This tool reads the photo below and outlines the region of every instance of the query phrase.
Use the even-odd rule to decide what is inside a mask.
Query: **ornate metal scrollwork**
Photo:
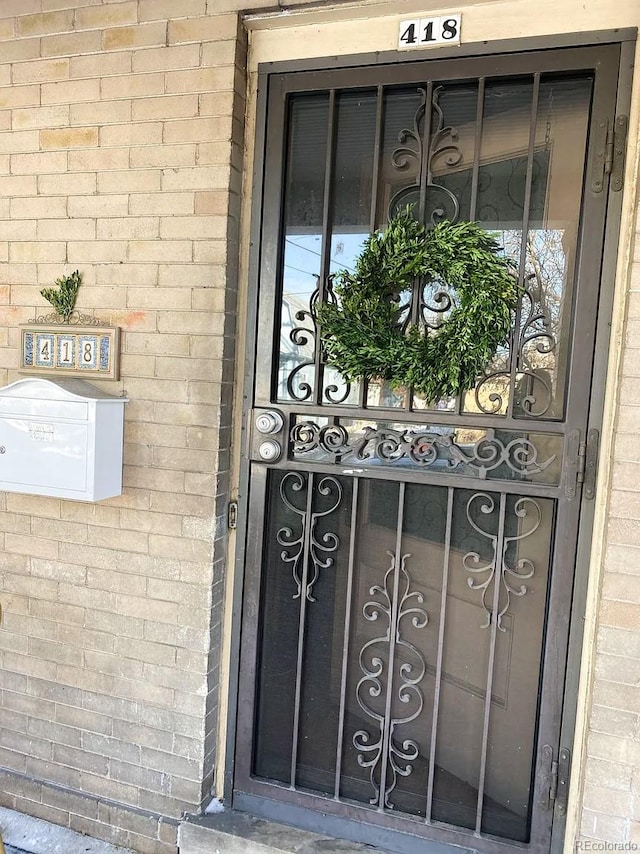
[[[404,187],[395,193],[389,204],[389,218],[407,205],[415,205],[424,193],[419,213],[422,221],[434,224],[444,219],[455,222],[459,215],[459,202],[457,197],[450,189],[434,181],[434,171],[442,161],[448,168],[454,168],[462,161],[463,155],[458,145],[458,132],[454,127],[446,125],[440,99],[445,87],[437,86],[431,91],[428,127],[429,140],[424,140],[429,92],[423,88],[418,89],[421,99],[411,128],[404,128],[398,135],[399,145],[391,154],[391,162],[396,169],[405,170],[415,163],[417,176],[414,184]],[[405,332],[410,325],[418,323],[426,329],[437,330],[444,320],[444,316],[453,306],[453,300],[445,282],[417,282],[410,293],[398,295],[398,325]]]
[[[416,165],[418,174],[420,174],[423,156],[422,128],[426,107],[427,93],[424,88],[417,89],[421,96],[421,100],[414,116],[412,128],[403,128],[398,135],[399,146],[392,152],[391,161],[394,168],[401,171],[409,168],[413,161]],[[391,199],[390,209],[392,210],[396,196]]]
[[[352,434],[341,424],[322,426],[312,420],[298,421],[291,429],[290,438],[294,455],[306,455],[319,452],[337,462],[352,457],[361,462],[375,460],[391,465],[405,461],[426,469],[439,463],[445,471],[466,467],[470,468],[478,478],[485,479],[489,473],[504,465],[513,475],[528,476],[541,473],[550,467],[556,459],[556,453],[541,462],[538,449],[530,438],[518,436],[506,441],[496,436],[494,429],[487,429],[484,436],[474,444],[458,444],[454,435],[443,435],[439,432],[379,428],[368,425]]]
[[[416,281],[410,293],[400,294],[398,301],[398,307],[396,313],[398,327],[406,334],[411,325],[417,323],[425,329],[437,330],[445,321],[445,315],[454,307],[454,299],[448,289],[439,281],[430,281],[424,282]]]
[[[512,472],[524,475],[538,474],[549,468],[557,458],[556,454],[551,455],[546,461],[539,461],[539,454],[538,449],[530,439],[525,437],[517,437],[507,442],[498,439],[493,430],[488,430],[486,437],[477,442],[473,449],[473,459],[464,463],[478,469],[479,478],[485,478],[488,471],[493,470],[504,463]]]
[[[506,631],[501,620],[508,611],[512,595],[520,597],[525,595],[529,589],[523,582],[534,576],[535,566],[529,558],[519,558],[514,567],[508,564],[508,554],[514,545],[531,536],[541,526],[542,514],[539,504],[533,499],[528,497],[521,497],[515,503],[513,511],[516,517],[524,520],[528,515],[528,508],[532,508],[534,515],[533,523],[529,529],[515,536],[504,536],[500,549],[497,534],[485,530],[473,519],[474,511],[490,516],[495,510],[495,500],[486,493],[476,493],[468,501],[466,507],[467,520],[473,529],[490,543],[491,557],[483,562],[478,551],[470,551],[465,554],[462,562],[466,570],[476,576],[467,578],[467,585],[473,590],[482,590],[482,604],[487,616],[483,628],[489,627],[494,616],[493,609],[488,601],[488,592],[493,582],[501,584],[505,593],[503,605],[495,616],[497,627],[500,631]]]
[[[389,218],[408,204],[415,203],[422,185],[426,189],[425,211],[421,212],[423,221],[435,224],[445,218],[455,223],[459,215],[459,201],[453,192],[434,181],[434,168],[439,161],[444,160],[446,167],[453,168],[462,162],[463,155],[458,145],[458,132],[454,127],[446,125],[440,101],[445,86],[435,86],[431,93],[429,129],[429,138],[426,142],[426,158],[425,153],[424,131],[428,94],[426,89],[418,88],[421,100],[414,117],[413,127],[401,130],[398,136],[400,146],[391,154],[392,165],[399,170],[405,170],[415,161],[417,168],[417,179],[414,184],[397,191],[389,202]]]
[[[297,311],[293,317],[302,324],[290,330],[289,335],[290,341],[297,347],[303,348],[311,345],[312,351],[315,355],[317,333],[316,307],[320,297],[320,279],[316,276],[316,287],[310,298],[309,308]],[[286,380],[287,392],[292,400],[300,402],[308,400],[313,392],[313,388],[306,380],[297,384],[297,377],[307,368],[312,368],[315,364],[315,357],[308,358],[297,364],[289,373]]]
[[[495,415],[504,411],[505,405],[505,398],[509,395],[511,374],[509,370],[502,370],[500,371],[493,371],[487,374],[478,380],[474,389],[474,399],[479,412],[489,415]]]
[[[417,177],[414,183],[397,191],[389,202],[389,216],[421,198],[420,215],[423,221],[435,224],[442,220],[457,221],[459,214],[459,202],[456,194],[433,178],[440,165],[453,170],[464,158],[458,143],[458,131],[446,122],[440,102],[445,86],[416,89],[420,96],[420,102],[414,116],[412,127],[401,130],[398,135],[399,146],[392,152],[391,161],[396,170],[406,170],[413,162],[416,166]],[[306,372],[315,368],[318,361],[322,364],[323,356],[318,347],[317,308],[320,301],[335,302],[332,276],[322,282],[318,279],[307,308],[298,310],[294,316],[299,325],[290,330],[288,337],[292,344],[307,351],[302,360],[290,370],[286,379],[286,391],[290,399],[297,402],[309,401],[314,394],[313,383],[304,376]],[[416,281],[411,293],[398,294],[397,323],[404,331],[412,324],[419,324],[426,329],[437,330],[453,306],[453,300],[445,282],[430,282]],[[346,402],[351,392],[351,384],[341,378],[326,384],[322,390],[322,401],[336,405]]]
[[[426,673],[426,660],[417,647],[405,638],[402,625],[408,620],[415,629],[426,627],[429,616],[423,607],[424,597],[419,591],[411,590],[412,581],[405,566],[410,554],[403,555],[398,567],[396,556],[388,551],[392,563],[385,574],[382,585],[373,585],[368,592],[374,598],[366,602],[362,609],[363,616],[371,623],[383,618],[387,624],[382,634],[364,644],[358,657],[362,674],[355,691],[357,702],[364,713],[375,722],[377,732],[373,735],[365,729],[358,730],[353,737],[353,744],[358,752],[358,764],[369,769],[369,777],[374,793],[369,803],[393,809],[389,798],[397,783],[398,776],[408,777],[413,771],[412,762],[419,756],[420,748],[414,738],[397,739],[397,729],[418,718],[424,706],[424,696],[419,686]],[[403,705],[405,714],[392,714],[390,718],[385,715],[386,702],[395,698]],[[384,697],[380,710],[376,709],[376,699]],[[397,647],[404,648],[401,659],[396,654]]]
[[[311,602],[316,601],[312,594],[314,586],[322,569],[328,569],[333,565],[334,559],[331,555],[338,550],[340,543],[339,537],[333,532],[328,531],[318,534],[318,521],[334,512],[341,504],[343,492],[342,486],[337,479],[329,476],[323,477],[317,485],[317,495],[328,500],[327,505],[322,509],[312,507],[309,513],[304,489],[308,487],[306,478],[298,472],[289,472],[282,478],[279,490],[282,501],[299,519],[299,530],[295,533],[291,526],[283,526],[277,532],[276,537],[278,544],[284,547],[280,554],[282,561],[291,564],[293,578],[298,591],[293,595],[294,599],[301,597],[304,577],[305,542],[308,543],[308,555],[310,566],[305,585],[305,598]],[[304,506],[297,506],[293,498],[296,493],[302,494]]]
[[[343,426],[334,424],[321,427],[317,422],[307,420],[297,422],[290,430],[290,440],[292,444],[294,454],[309,454],[319,449],[334,457],[338,457],[350,454],[354,451],[349,444],[350,440],[349,433]]]
[[[350,394],[351,390],[351,383],[340,376],[340,384],[334,382],[324,386],[323,395],[327,402],[331,404],[338,405],[346,401]],[[334,292],[333,287],[334,276],[331,275],[326,278],[323,297],[325,303],[336,304],[337,298]],[[325,354],[322,351],[319,356],[324,364]]]
[[[301,590],[301,559],[303,551],[306,522],[306,500],[300,508],[287,495],[287,487],[294,493],[302,493],[306,485],[306,478],[297,472],[289,472],[282,478],[279,489],[281,497],[284,503],[300,520],[299,531],[297,535],[291,526],[283,526],[277,531],[276,538],[278,544],[284,547],[280,555],[283,561],[292,565],[293,576],[298,588],[298,597]]]
[[[550,310],[544,299],[544,281],[534,273],[526,277],[522,291],[520,311],[520,328],[513,334],[517,341],[515,357],[517,372],[515,389],[510,389],[511,370],[491,371],[477,383],[474,394],[476,405],[481,413],[494,415],[504,410],[506,393],[514,394],[517,406],[529,417],[540,418],[548,413],[553,403],[553,390],[550,370],[533,362],[531,353],[551,357],[557,350],[558,342],[553,330]]]
[[[540,361],[545,362],[545,357],[556,353],[558,343],[553,328],[550,309],[545,300],[545,282],[537,272],[527,277],[522,298],[520,335],[518,353],[518,369],[521,393],[519,405],[526,414],[532,417],[541,417],[548,412],[553,402],[553,391],[550,372],[532,361],[531,355],[535,353]]]
[[[314,390],[311,384],[304,380],[297,382],[297,377],[307,369],[315,367],[317,358],[323,361],[323,352],[317,353],[318,332],[317,315],[317,307],[321,300],[335,305],[336,298],[333,288],[333,276],[328,276],[322,289],[320,285],[320,280],[317,276],[316,288],[311,295],[308,308],[298,310],[293,317],[302,324],[295,327],[289,331],[289,339],[297,348],[310,348],[313,354],[312,358],[306,358],[292,368],[287,377],[286,382],[287,393],[292,400],[299,402],[310,400]],[[325,386],[323,391],[324,397],[328,403],[338,405],[348,399],[351,389],[351,384],[347,381],[342,381],[341,385],[334,383]]]
[[[44,315],[38,315],[28,322],[35,324],[47,325],[78,326],[105,327],[109,326],[109,322],[91,315],[81,313],[77,310],[74,310],[67,319],[55,312]]]

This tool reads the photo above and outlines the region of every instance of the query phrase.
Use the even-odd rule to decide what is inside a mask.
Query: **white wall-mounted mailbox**
[[[17,381],[0,389],[0,490],[65,498],[93,502],[122,494],[123,435],[125,398],[109,395],[82,380],[56,380],[30,378]]]

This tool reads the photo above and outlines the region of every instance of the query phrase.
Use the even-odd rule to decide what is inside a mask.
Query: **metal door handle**
[[[259,413],[255,419],[255,425],[258,432],[265,435],[269,435],[277,433],[281,431],[284,424],[284,420],[281,414],[276,411],[270,410]]]

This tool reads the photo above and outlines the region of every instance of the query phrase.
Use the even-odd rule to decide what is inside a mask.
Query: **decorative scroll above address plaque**
[[[38,325],[21,326],[21,371],[42,375],[52,374],[87,378],[119,380],[119,327],[66,325],[61,324],[45,325]]]

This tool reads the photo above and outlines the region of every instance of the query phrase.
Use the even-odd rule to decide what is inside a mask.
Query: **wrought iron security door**
[[[600,123],[609,116],[615,96],[618,47],[279,75],[270,78],[264,172],[255,387],[249,418],[250,496],[235,802],[260,813],[314,825],[313,811],[334,817],[334,831],[403,851],[424,850],[425,839],[484,851],[549,850],[565,659],[579,517],[606,202],[590,171]],[[324,363],[314,314],[318,302],[333,299],[331,273],[351,266],[368,234],[409,203],[423,222],[477,220],[495,233],[516,264],[523,293],[510,338],[471,392],[436,402],[373,380],[349,384]],[[456,301],[445,282],[419,282],[401,297],[401,322],[435,332]]]

